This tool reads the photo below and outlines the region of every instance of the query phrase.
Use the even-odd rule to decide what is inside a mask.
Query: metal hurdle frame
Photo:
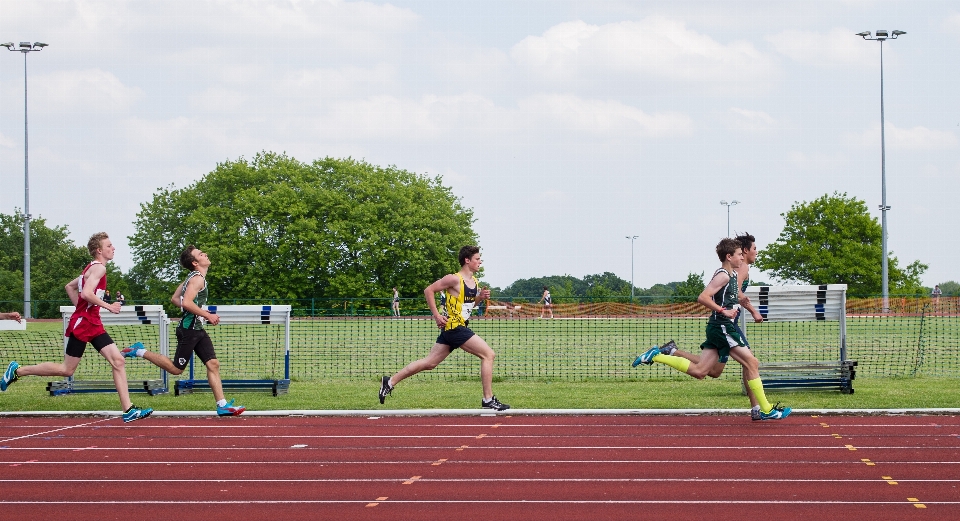
[[[262,391],[270,392],[275,396],[288,393],[290,382],[290,331],[291,305],[206,305],[203,309],[220,317],[219,325],[251,325],[284,324],[284,379],[270,380],[245,379],[221,380],[224,390],[257,392]],[[188,394],[198,391],[210,391],[209,381],[194,379],[194,357],[190,358],[188,379],[178,380],[174,386],[175,395]]]
[[[846,284],[828,284],[824,285],[783,286],[749,286],[745,293],[765,320],[774,322],[835,320],[839,323],[838,360],[823,361],[767,362],[759,364],[765,389],[839,390],[845,394],[852,394],[857,362],[847,358],[846,332]],[[749,339],[747,313],[741,313],[739,325]]]
[[[101,320],[104,326],[131,325],[156,325],[159,330],[159,353],[167,357],[169,341],[169,327],[170,321],[161,305],[137,305],[122,307],[119,315],[108,312],[101,313]],[[113,380],[77,380],[72,376],[61,381],[49,382],[46,389],[54,396],[76,393],[86,393],[117,392]],[[144,392],[152,395],[168,393],[168,372],[158,368],[160,378],[156,380],[128,380],[128,390],[132,393],[139,393]],[[71,317],[76,308],[75,306],[60,306],[63,323],[63,331],[66,332]]]

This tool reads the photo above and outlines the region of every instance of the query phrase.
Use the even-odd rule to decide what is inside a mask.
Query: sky
[[[0,41],[45,42],[49,47],[28,55],[30,213],[52,225],[66,225],[79,245],[95,232],[107,230],[117,247],[116,263],[126,271],[135,263],[127,244],[138,211],[162,186],[187,187],[224,162],[266,151],[283,152],[304,162],[325,157],[351,157],[441,178],[475,215],[487,282],[502,288],[520,278],[612,272],[640,287],[686,279],[689,273],[711,272],[719,265],[714,246],[729,230],[755,234],[761,249],[778,238],[790,206],[837,192],[862,199],[879,221],[881,200],[880,43],[854,36],[862,31],[903,29],[908,34],[882,44],[889,248],[903,267],[917,259],[930,266],[922,278],[927,286],[959,278],[960,241],[950,240],[960,221],[955,205],[960,173],[960,67],[960,3],[944,1],[525,1],[521,0],[413,1],[58,1],[6,2],[0,15]],[[24,207],[24,55],[0,50],[0,213]],[[769,275],[754,272],[753,279],[775,282]]]

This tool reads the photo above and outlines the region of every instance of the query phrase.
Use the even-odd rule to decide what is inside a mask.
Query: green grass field
[[[516,319],[480,319],[470,325],[498,351],[494,392],[517,408],[746,408],[746,398],[740,395],[739,368],[731,367],[721,380],[696,381],[662,366],[630,368],[633,357],[653,343],[672,338],[695,351],[703,333],[702,319],[601,318],[556,320]],[[418,319],[352,318],[295,321],[292,325],[292,393],[278,397],[252,393],[235,396],[251,409],[375,409],[381,407],[375,397],[380,375],[389,374],[426,353],[437,335],[431,321]],[[847,322],[848,357],[861,361],[853,396],[832,392],[770,393],[771,398],[798,408],[903,408],[960,406],[960,374],[957,346],[959,317],[850,317]],[[457,350],[435,371],[422,373],[403,383],[387,403],[388,408],[476,408],[479,404],[478,362],[472,356]],[[276,328],[252,326],[210,327],[225,378],[276,378],[282,375],[282,356]],[[792,322],[748,324],[747,333],[760,360],[837,359],[840,334],[836,324]],[[43,387],[49,379],[25,378],[0,396],[0,411],[118,409],[114,394],[47,396]],[[61,322],[31,323],[29,332],[0,332],[0,362],[15,359],[24,364],[62,360]],[[189,396],[136,396],[136,400],[159,410],[209,410],[211,394]],[[109,379],[109,366],[89,347],[77,377]],[[158,333],[145,325],[109,329],[119,344],[139,339],[155,350],[148,337]],[[129,378],[156,378],[160,371],[141,359],[127,362]],[[196,377],[205,378],[202,367]]]

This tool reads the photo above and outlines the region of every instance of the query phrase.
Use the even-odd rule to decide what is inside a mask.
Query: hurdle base
[[[290,379],[282,379],[278,380],[221,380],[224,391],[241,392],[270,392],[275,396],[289,393]],[[195,392],[207,392],[211,391],[208,380],[176,380],[174,387],[174,392],[176,397],[182,394],[191,394]]]
[[[60,396],[70,394],[95,393],[116,393],[116,388],[113,380],[63,380],[48,382],[46,389],[51,396]],[[152,396],[169,393],[162,380],[128,380],[128,393],[145,393]]]

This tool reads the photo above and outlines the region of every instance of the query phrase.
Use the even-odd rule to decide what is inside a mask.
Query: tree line
[[[124,292],[129,302],[165,302],[185,274],[176,261],[182,248],[192,243],[209,253],[214,262],[209,285],[214,299],[390,298],[395,286],[403,297],[421,297],[424,286],[459,268],[456,256],[462,244],[481,244],[473,227],[475,214],[442,181],[392,166],[383,167],[350,158],[325,158],[306,163],[282,154],[263,152],[248,160],[243,158],[222,162],[201,179],[183,188],[169,186],[157,190],[150,201],[142,203],[134,221],[136,232],[128,238],[135,264],[125,273],[110,262],[107,272],[111,290]],[[786,223],[779,237],[760,252],[756,267],[784,283],[846,283],[850,296],[871,296],[880,294],[881,226],[862,200],[836,193],[796,204],[782,215]],[[90,260],[85,247],[70,242],[68,228],[35,218],[31,227],[31,292],[34,300],[65,300],[63,287]],[[629,298],[632,285],[611,272],[579,277],[560,275],[517,280],[504,288],[492,288],[495,297],[539,300],[544,285],[554,297]],[[0,299],[13,309],[23,298],[23,216],[19,211],[0,215]],[[930,295],[919,279],[928,267],[918,260],[903,268],[891,251],[889,256],[890,292],[894,295]],[[703,290],[703,273],[689,273],[686,280],[632,289],[637,297],[694,297]],[[944,296],[960,296],[960,284],[950,281],[939,283]],[[59,316],[54,304],[42,304],[36,316]]]

